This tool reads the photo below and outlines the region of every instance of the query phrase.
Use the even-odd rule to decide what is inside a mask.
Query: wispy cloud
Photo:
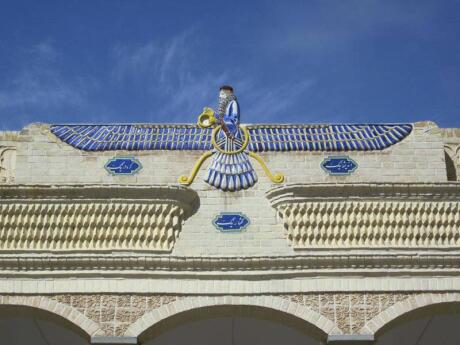
[[[61,65],[62,55],[50,41],[43,41],[25,50],[18,61],[16,67],[10,75],[0,83],[0,112],[9,115],[0,117],[0,128],[11,128],[12,124],[24,126],[28,123],[36,121],[60,121],[63,116],[67,117],[71,111],[81,112],[88,107],[88,96],[91,91],[98,87],[98,82],[85,76],[71,77]]]
[[[65,57],[50,41],[43,41],[29,48],[19,63],[17,71],[11,74],[0,86],[0,111],[19,117],[22,125],[35,121],[62,122],[65,117],[72,122],[131,121],[116,108],[120,101],[112,96],[118,92],[123,94],[132,93],[125,105],[131,103],[143,112],[137,119],[147,122],[194,122],[198,113],[206,106],[216,107],[218,87],[223,84],[232,84],[236,89],[243,108],[242,122],[281,122],[286,120],[286,114],[289,109],[296,109],[296,104],[306,98],[313,84],[312,80],[306,80],[279,82],[275,85],[258,82],[255,76],[239,69],[238,63],[226,65],[219,71],[217,63],[209,67],[202,54],[203,48],[194,29],[175,35],[167,40],[151,40],[139,45],[127,44],[118,44],[113,48],[108,73],[99,75],[97,80],[86,76],[76,77],[70,76],[62,66]],[[93,95],[101,90],[100,85],[104,85],[106,103]],[[0,128],[8,128],[11,121],[9,117],[1,117]]]
[[[17,72],[8,80],[4,80],[4,85],[0,90],[0,108],[7,108],[32,106],[41,108],[45,108],[69,104],[73,105],[82,103],[83,98],[82,89],[78,87],[78,81],[69,82],[63,74],[56,66],[58,53],[50,43],[42,42],[31,48],[19,67]]]
[[[225,70],[221,73],[203,72],[204,67],[196,62],[198,45],[193,30],[189,30],[173,37],[165,42],[153,40],[139,46],[134,46],[127,44],[116,46],[114,50],[114,66],[112,75],[114,80],[121,85],[130,84],[139,89],[150,101],[151,108],[148,115],[150,120],[185,121],[187,113],[194,113],[213,99],[216,93],[216,86],[222,83],[228,78]]]
[[[201,47],[197,41],[194,29],[176,36],[164,43],[154,40],[137,47],[129,45],[118,45],[114,50],[114,66],[112,76],[115,81],[123,85],[130,83],[144,91],[147,97],[152,97],[150,116],[151,121],[166,119],[167,122],[189,122],[195,120],[190,118],[191,114],[195,115],[205,106],[215,105],[217,101],[218,86],[227,83],[236,87],[238,95],[244,94],[243,99],[252,103],[243,105],[244,113],[251,114],[251,117],[271,121],[276,121],[277,116],[287,109],[293,106],[298,99],[305,96],[313,81],[289,82],[285,84],[269,85],[258,85],[252,75],[236,70],[237,62],[232,66],[227,66],[221,71],[214,71],[206,69],[206,62],[200,58]],[[243,117],[243,122],[249,119]]]
[[[298,107],[298,101],[307,99],[311,89],[314,85],[314,80],[305,80],[278,85],[274,87],[270,86],[258,87],[254,80],[248,79],[240,85],[240,90],[246,102],[243,106],[244,112],[248,116],[245,121],[250,121],[250,119],[257,119],[257,122],[285,122],[297,117],[304,114],[294,114],[289,112]]]

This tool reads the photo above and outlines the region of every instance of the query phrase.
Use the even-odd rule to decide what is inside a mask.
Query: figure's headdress
[[[232,92],[232,94],[234,90],[232,89],[234,88],[228,85],[222,85],[220,88],[220,90],[227,90]]]
[[[226,96],[228,97],[223,98],[219,98],[218,113],[221,116],[223,116],[225,112],[227,106],[230,101],[235,100],[237,99],[235,95],[233,94],[234,88],[228,85],[224,85],[220,87],[220,90],[227,90],[231,92],[232,93]]]

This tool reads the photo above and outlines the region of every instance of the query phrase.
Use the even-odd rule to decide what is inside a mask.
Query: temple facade
[[[194,125],[66,125],[32,124],[17,132],[0,132],[0,306],[46,313],[75,329],[89,344],[143,344],[191,319],[227,315],[248,315],[286,324],[307,333],[318,344],[374,344],[396,323],[418,313],[431,313],[460,304],[460,129],[442,129],[431,121],[408,124],[304,125],[246,125],[230,150],[215,129]]]

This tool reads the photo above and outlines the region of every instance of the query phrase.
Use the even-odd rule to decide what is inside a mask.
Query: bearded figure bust
[[[249,153],[244,142],[249,139],[240,126],[240,107],[236,97],[231,86],[225,85],[220,88],[218,112],[213,115],[214,117],[211,122],[221,126],[215,136],[213,155],[212,159],[205,177],[205,182],[215,187],[224,191],[236,191],[249,188],[257,182],[257,176],[249,159]]]

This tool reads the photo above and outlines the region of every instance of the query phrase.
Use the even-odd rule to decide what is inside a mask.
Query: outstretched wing
[[[382,150],[401,141],[412,132],[412,124],[369,124],[345,125],[248,125],[250,140],[249,149],[254,152],[275,151],[357,151]],[[50,131],[61,140],[78,149],[88,151],[127,150],[208,150],[212,149],[211,136],[213,131],[209,128],[201,128],[195,125],[51,125]]]
[[[250,137],[249,149],[256,152],[271,151],[359,151],[382,150],[401,141],[411,133],[412,129],[412,124],[358,124],[354,125],[344,124],[342,125],[266,125],[248,126]]]
[[[88,151],[125,150],[208,150],[212,149],[211,138],[212,130],[203,128],[193,125],[52,125],[50,128],[51,132],[64,142],[78,149]]]

